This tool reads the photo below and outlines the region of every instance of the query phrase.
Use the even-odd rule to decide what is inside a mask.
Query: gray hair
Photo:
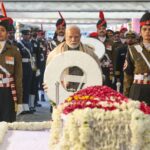
[[[66,32],[69,30],[74,29],[75,29],[79,31],[79,33],[81,33],[80,28],[76,25],[69,25],[68,27],[67,25]]]

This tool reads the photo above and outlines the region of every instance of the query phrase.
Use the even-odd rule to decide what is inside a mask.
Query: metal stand
[[[56,93],[56,105],[60,104],[59,103],[59,87],[60,83],[58,81],[55,83],[56,91],[55,89]]]

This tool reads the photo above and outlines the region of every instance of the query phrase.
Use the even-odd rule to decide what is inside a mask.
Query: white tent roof
[[[28,24],[34,24],[40,26],[40,24],[43,24],[43,27],[46,29],[53,27],[56,21],[59,17],[58,11],[62,11],[61,12],[67,23],[68,24],[76,24],[90,26],[95,26],[95,25],[99,18],[99,12],[100,10],[104,11],[104,14],[108,24],[109,25],[113,26],[113,25],[126,23],[132,18],[140,18],[145,11],[150,9],[150,2],[147,0],[126,0],[122,1],[114,0],[106,0],[108,1],[100,0],[95,1],[93,0],[89,0],[85,1],[77,0],[76,1],[70,0],[60,0],[62,1],[54,0],[21,0],[23,1],[15,0],[4,0],[4,4],[7,11],[8,16],[12,17],[13,18],[17,21]]]

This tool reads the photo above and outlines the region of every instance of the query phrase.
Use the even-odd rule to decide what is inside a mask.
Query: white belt
[[[134,76],[134,80],[142,80],[147,79],[145,80],[150,80],[150,75],[144,76],[146,75],[140,74],[135,74]]]
[[[9,83],[14,80],[11,78],[0,78],[0,83],[3,84],[1,83],[5,84]]]
[[[22,58],[22,62],[25,63],[31,62],[29,58]]]

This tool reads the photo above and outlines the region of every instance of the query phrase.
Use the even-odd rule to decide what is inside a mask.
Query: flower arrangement
[[[0,125],[0,144],[1,144],[6,133],[8,129],[8,126],[6,122],[1,122]]]
[[[64,150],[70,150],[70,148],[73,150],[81,149],[82,150],[106,150],[110,149],[117,150],[123,149],[130,150],[150,150],[150,116],[147,114],[150,114],[150,107],[145,104],[146,103],[131,100],[118,93],[110,88],[106,86],[93,86],[85,89],[80,90],[65,100],[65,102],[54,109],[53,117],[53,121],[51,130],[50,143],[50,149],[51,147],[55,150],[59,149]]]
[[[65,100],[66,106],[63,111],[64,114],[67,114],[75,110],[76,109],[80,109],[89,108],[93,109],[94,108],[104,109],[106,111],[111,111],[117,109],[117,105],[119,105],[123,103],[123,102],[128,103],[129,99],[121,94],[110,88],[106,86],[92,86],[85,89],[83,89],[77,92],[71,96],[69,97]],[[150,107],[148,106],[143,102],[141,102],[140,105],[139,109],[143,111],[146,114],[150,114]]]

